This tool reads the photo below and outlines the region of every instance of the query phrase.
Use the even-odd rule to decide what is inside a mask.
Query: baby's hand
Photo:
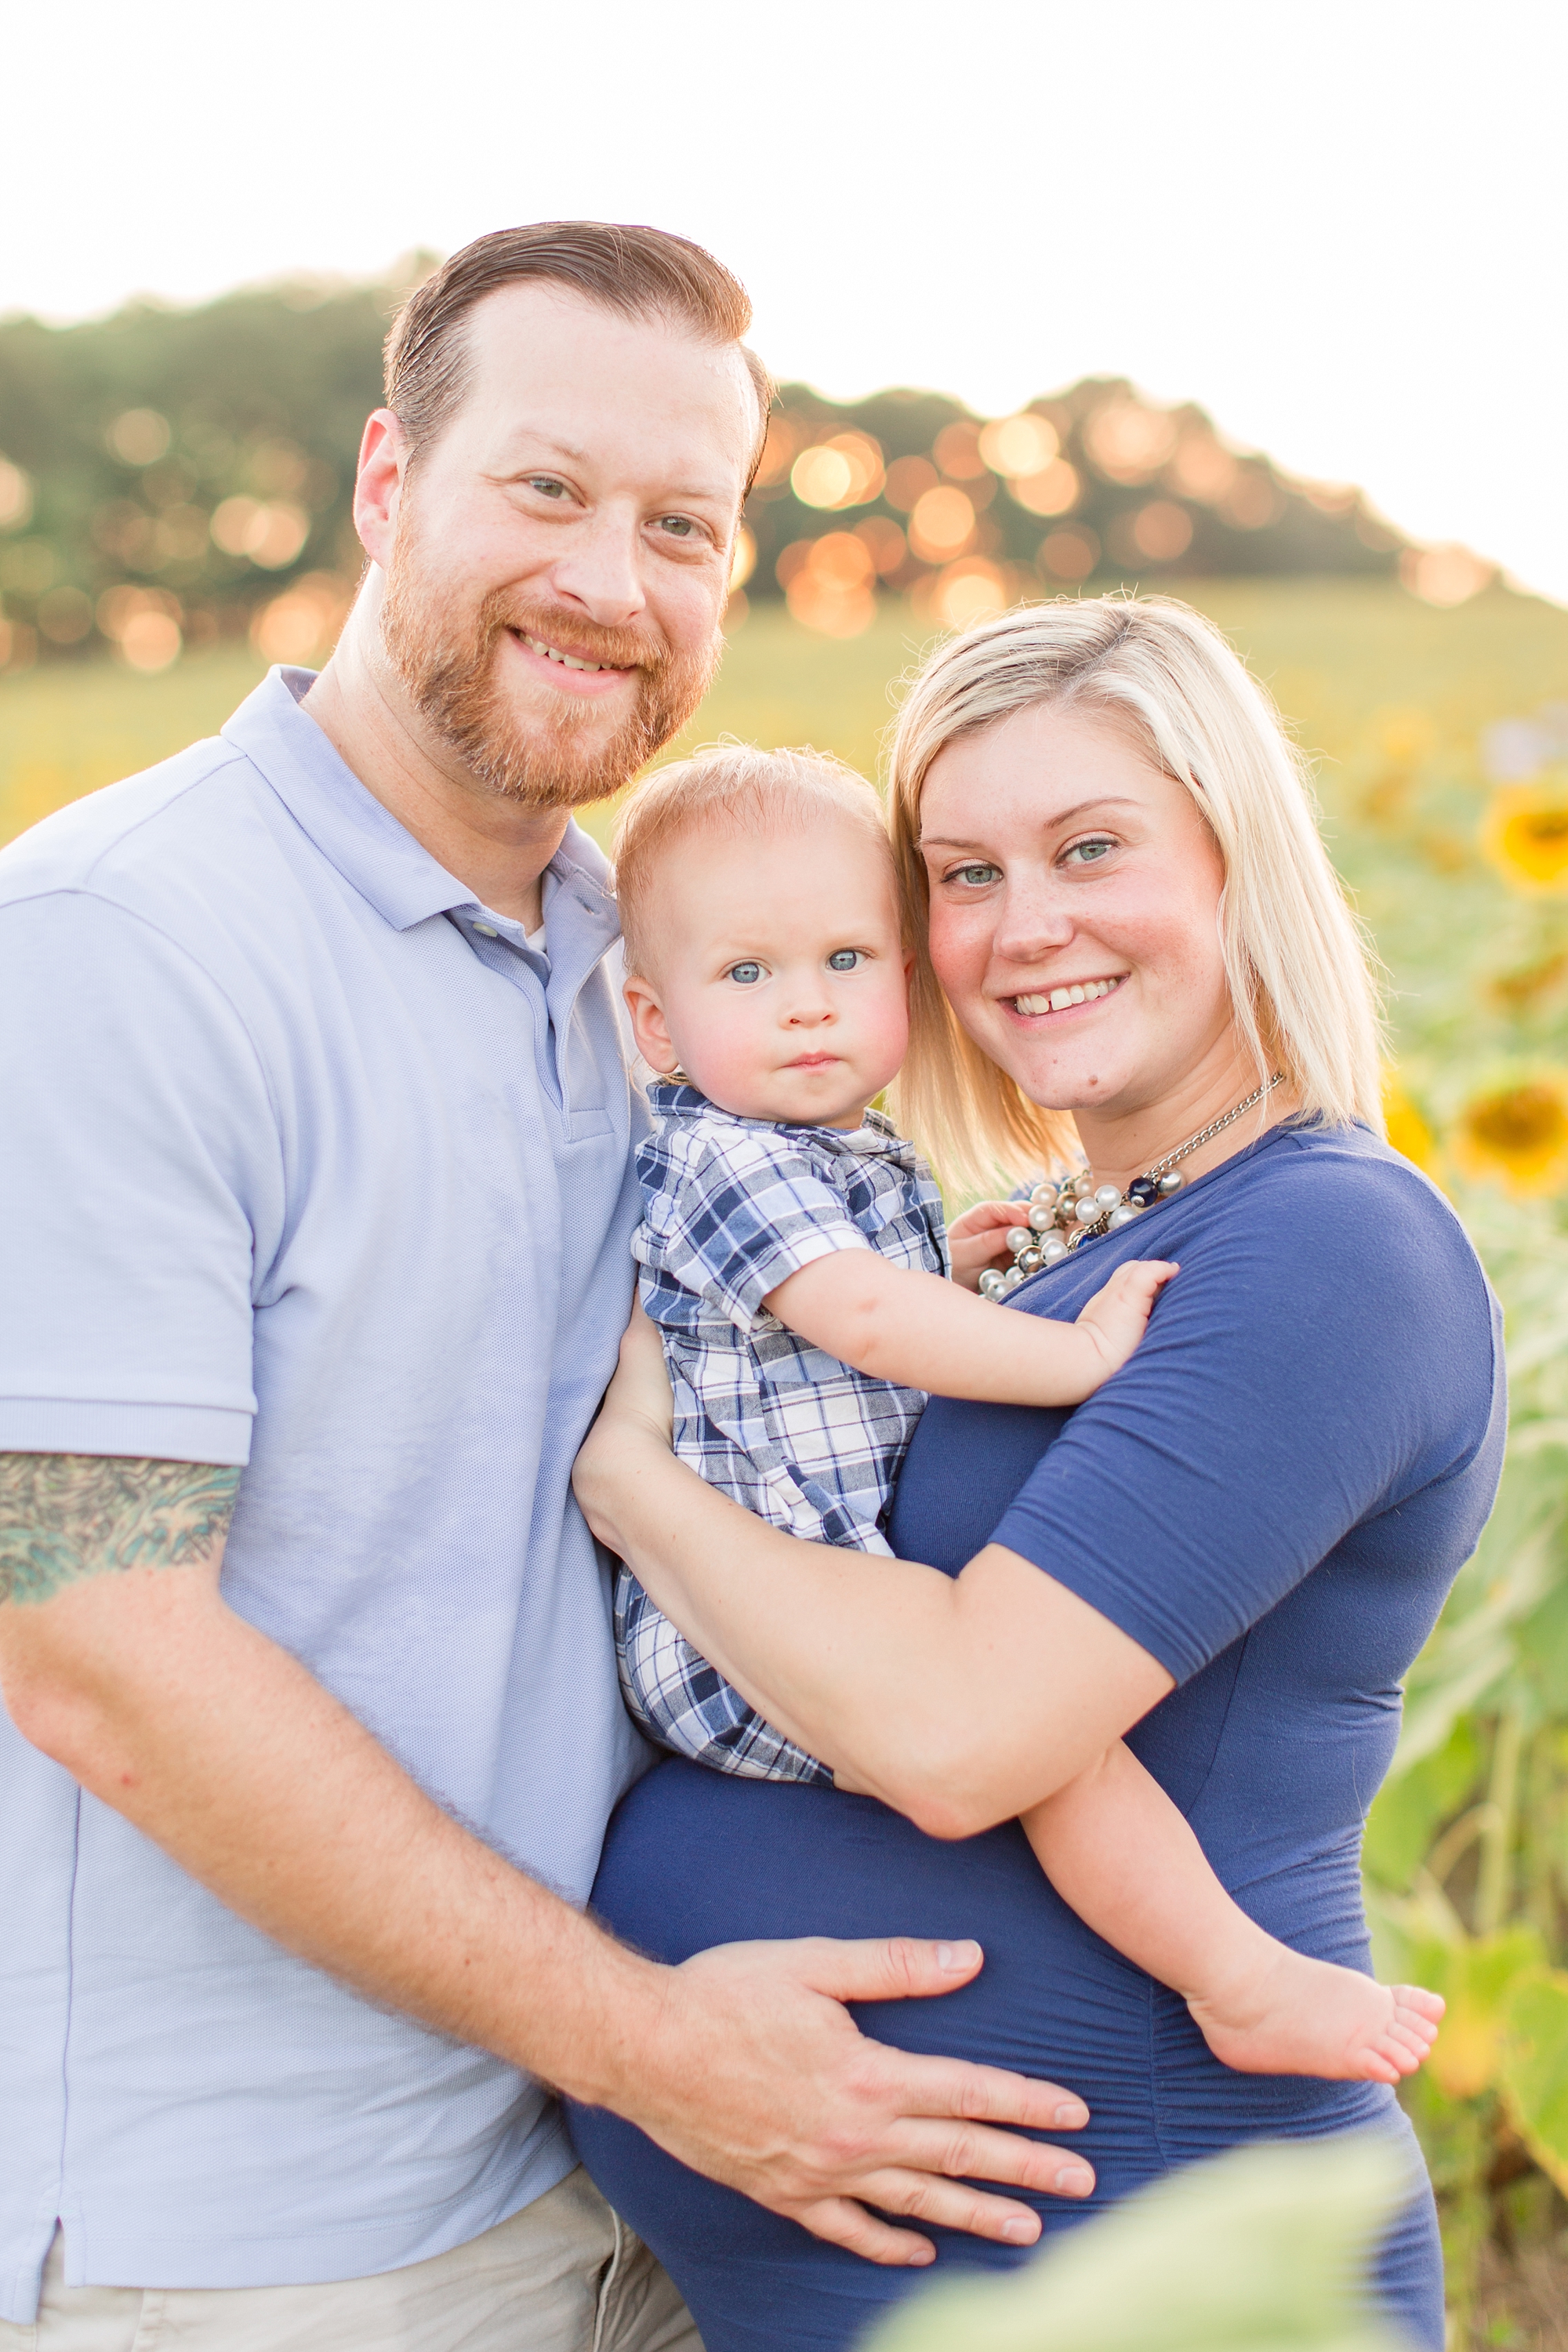
[[[1131,1261],[1119,1267],[1105,1286],[1091,1297],[1076,1320],[1086,1328],[1104,1360],[1103,1378],[1107,1378],[1128,1360],[1143,1337],[1153,1302],[1162,1287],[1180,1271],[1175,1262]]]
[[[1011,1257],[1005,1240],[1005,1231],[1026,1222],[1027,1203],[984,1201],[963,1212],[947,1229],[954,1283],[977,1293],[981,1273],[990,1266],[1005,1267]]]

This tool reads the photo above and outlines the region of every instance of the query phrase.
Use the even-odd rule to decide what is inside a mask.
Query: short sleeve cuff
[[[117,1402],[73,1399],[26,1400],[0,1398],[0,1453],[48,1453],[179,1461],[241,1467],[249,1460],[253,1415],[242,1410],[201,1406]]]
[[[814,1222],[808,1228],[789,1238],[779,1238],[763,1260],[748,1265],[743,1281],[736,1286],[731,1315],[740,1328],[748,1334],[755,1329],[766,1313],[762,1301],[791,1276],[816,1260],[851,1251],[868,1253],[872,1245],[854,1224],[847,1221],[840,1224],[826,1225]]]

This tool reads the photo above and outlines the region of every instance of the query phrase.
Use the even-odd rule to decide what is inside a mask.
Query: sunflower
[[[1568,1183],[1568,1075],[1551,1071],[1475,1098],[1462,1111],[1452,1136],[1455,1157],[1469,1175],[1488,1180],[1501,1180],[1515,1195],[1550,1194]]]
[[[1482,849],[1513,887],[1531,894],[1568,895],[1568,782],[1552,782],[1500,787],[1493,793],[1479,832]]]
[[[1393,1148],[1429,1175],[1436,1176],[1437,1150],[1435,1137],[1419,1109],[1391,1074],[1385,1080],[1383,1099],[1388,1141]]]

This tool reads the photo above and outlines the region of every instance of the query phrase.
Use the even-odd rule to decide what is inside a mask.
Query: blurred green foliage
[[[430,264],[416,256],[386,285],[342,289],[306,283],[237,293],[188,311],[136,303],[110,318],[58,329],[26,317],[0,321],[0,667],[82,657],[113,644],[132,667],[158,670],[186,648],[241,637],[291,588],[307,587],[273,624],[270,656],[300,657],[329,642],[362,561],[351,520],[350,495],[363,420],[381,397],[381,345],[398,302]],[[875,592],[923,592],[938,622],[1064,582],[1303,573],[1387,575],[1403,544],[1354,492],[1292,482],[1264,458],[1224,445],[1198,408],[1152,409],[1121,382],[1104,379],[1040,400],[999,444],[953,399],[900,390],[838,405],[797,384],[783,388],[748,518],[749,596],[773,600],[793,578],[795,616],[831,636],[869,626]],[[821,576],[802,564],[825,541]]]
[[[1343,2137],[1315,2144],[1260,2145],[1189,2168],[1048,2242],[1028,2264],[1002,2276],[944,2282],[918,2292],[868,2338],[867,2352],[1397,2352],[1405,2339],[1367,2308],[1363,2282],[1370,2247],[1407,2183],[1402,2157],[1387,2140]]]

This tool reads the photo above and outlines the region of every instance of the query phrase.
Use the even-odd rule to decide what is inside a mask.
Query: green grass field
[[[1307,746],[1342,764],[1380,714],[1419,710],[1449,743],[1472,746],[1479,724],[1568,691],[1568,612],[1499,591],[1449,613],[1425,607],[1390,583],[1309,580],[1193,583],[1190,597],[1222,625],[1267,682]],[[216,728],[261,675],[260,662],[247,650],[226,649],[187,656],[167,673],[147,677],[108,665],[58,665],[0,681],[0,839],[9,838],[57,805],[152,762]],[[900,678],[932,637],[902,604],[888,602],[866,635],[838,642],[809,635],[777,606],[757,605],[730,645],[719,680],[681,745],[732,733],[766,743],[811,741],[873,772]]]

